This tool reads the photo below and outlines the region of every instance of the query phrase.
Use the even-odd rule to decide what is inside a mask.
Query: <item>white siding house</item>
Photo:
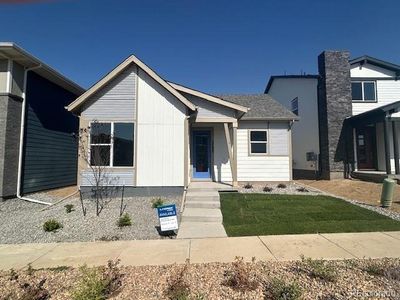
[[[291,181],[291,125],[297,117],[274,100],[268,95],[247,95],[213,96],[179,85],[165,81],[136,57],[132,56],[118,66],[81,96],[69,105],[68,109],[80,116],[81,128],[87,128],[90,133],[88,144],[88,153],[89,161],[79,161],[79,183],[81,187],[89,187],[93,185],[94,179],[89,166],[105,166],[112,179],[107,181],[107,185],[131,187],[134,191],[169,188],[184,188],[192,181],[216,181],[235,185],[242,181]]]
[[[297,104],[297,111],[300,121],[294,123],[292,130],[292,141],[293,149],[297,150],[293,152],[293,172],[296,173],[306,172],[312,174],[318,169],[318,161],[307,160],[307,153],[312,153],[319,154],[318,100],[317,89],[318,80],[317,76],[313,76],[307,75],[303,76],[299,76],[274,76],[273,82],[268,91],[271,96],[287,108],[291,110],[293,105]]]

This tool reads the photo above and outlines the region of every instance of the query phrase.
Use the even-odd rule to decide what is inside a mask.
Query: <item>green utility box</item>
[[[381,198],[381,203],[382,207],[390,207],[392,203],[394,192],[395,187],[396,183],[393,179],[387,178],[383,180],[383,182]]]

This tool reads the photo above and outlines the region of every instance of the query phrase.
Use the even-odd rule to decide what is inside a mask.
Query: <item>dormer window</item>
[[[355,101],[367,101],[365,102],[372,101],[372,102],[376,101],[376,85],[375,81],[353,81],[351,85],[352,89],[352,100]]]

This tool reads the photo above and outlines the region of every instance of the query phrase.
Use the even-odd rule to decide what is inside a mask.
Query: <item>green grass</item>
[[[400,222],[394,220],[374,212],[351,204],[343,200],[327,196],[293,195],[275,195],[255,194],[221,193],[221,208],[223,216],[223,223],[228,236],[268,235],[283,234],[322,233],[347,232],[390,231],[400,230]]]

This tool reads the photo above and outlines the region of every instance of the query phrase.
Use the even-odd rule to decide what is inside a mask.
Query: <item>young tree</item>
[[[82,173],[82,177],[89,182],[92,187],[92,198],[94,198],[96,205],[96,215],[98,216],[104,207],[111,199],[113,191],[112,187],[118,178],[113,176],[109,171],[110,162],[112,154],[112,140],[111,123],[102,123],[97,121],[93,121],[90,126],[79,129],[78,138],[78,146],[79,160],[86,165],[86,169]],[[84,214],[85,216],[85,210],[83,207]]]

